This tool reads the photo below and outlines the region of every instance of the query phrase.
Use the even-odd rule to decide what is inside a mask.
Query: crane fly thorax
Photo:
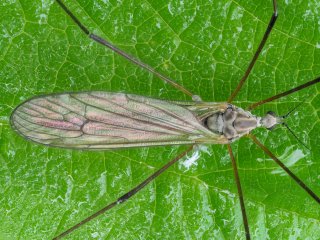
[[[213,131],[225,136],[229,141],[235,140],[248,133],[252,130],[262,125],[260,124],[261,118],[254,115],[249,112],[230,104],[225,111],[215,113],[206,119],[206,124],[209,129]]]

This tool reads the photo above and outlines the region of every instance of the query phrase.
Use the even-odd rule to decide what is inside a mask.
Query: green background
[[[65,14],[54,1],[3,0],[0,4],[0,230],[0,239],[49,239],[106,205],[139,183],[157,169],[186,148],[174,146],[132,149],[100,152],[77,151],[49,148],[26,141],[11,130],[8,118],[14,107],[23,101],[38,94],[57,92],[93,90],[118,91],[172,100],[191,100],[150,74],[88,39]],[[69,0],[65,3],[93,32],[106,38],[119,47],[169,76],[206,101],[225,101],[242,76],[262,37],[272,13],[272,2],[264,0],[167,1],[145,0],[74,1]],[[243,225],[230,160],[225,146],[208,146],[208,153],[202,152],[197,164],[187,169],[179,162],[128,202],[117,207],[73,233],[68,239],[244,239]],[[248,139],[242,139],[232,144],[238,163],[247,208],[250,227],[253,239],[320,239],[320,206],[302,190],[269,158]],[[279,17],[274,29],[249,79],[234,103],[242,107],[311,80],[320,75],[320,1],[286,0],[278,2]],[[269,109],[283,115],[301,101],[307,101],[289,118],[288,123],[302,141],[310,147],[311,151],[307,150],[284,129],[280,128],[272,132],[263,129],[254,131],[258,138],[316,192],[320,195],[320,135],[320,86],[313,87],[256,109],[254,114],[263,114]]]

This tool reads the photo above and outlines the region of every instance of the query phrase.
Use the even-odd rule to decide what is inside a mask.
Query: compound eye
[[[269,111],[266,113],[272,116],[276,117],[276,116],[275,112],[271,111]]]
[[[266,129],[271,131],[275,129],[276,125],[274,125],[271,127]]]

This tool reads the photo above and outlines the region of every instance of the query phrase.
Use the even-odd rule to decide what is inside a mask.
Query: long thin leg
[[[246,235],[246,239],[249,240],[251,239],[250,235],[249,228],[246,211],[244,201],[242,189],[237,166],[236,163],[236,161],[233,154],[232,149],[230,144],[228,144],[228,149],[230,157],[231,157],[233,170],[237,187],[239,197],[243,220]]]
[[[320,204],[320,198],[300,179],[285,166],[275,155],[258,140],[254,135],[250,134],[249,133],[249,137],[268,155],[283,169],[286,173],[302,187],[314,200]]]
[[[228,103],[231,103],[237,95],[240,90],[247,79],[251,71],[255,64],[258,57],[264,46],[275,23],[278,16],[277,13],[277,4],[276,0],[273,0],[273,13],[268,25],[268,26],[262,39],[246,71],[244,75],[240,81],[238,85],[234,91],[231,95],[228,100]]]
[[[117,205],[123,203],[129,199],[141,190],[153,180],[166,170],[175,163],[183,157],[189,152],[193,149],[193,145],[186,150],[180,154],[154,173],[141,183],[137,186],[126,193],[115,201],[111,203],[97,212],[88,217],[62,233],[59,235],[53,238],[55,240],[60,239],[74,231],[86,223],[92,220],[102,214],[111,209]]]
[[[319,77],[315,79],[299,86],[292,89],[276,95],[272,97],[262,100],[251,105],[246,109],[251,110],[259,106],[268,102],[270,102],[288,95],[300,90],[304,89],[305,88],[313,85],[320,82],[320,77]]]
[[[79,20],[66,6],[61,0],[56,0],[57,2],[61,7],[72,19],[86,35],[87,35],[93,40],[101,44],[115,52],[137,65],[147,70],[155,75],[164,81],[170,84],[174,87],[186,94],[192,97],[194,96],[191,92],[171,79],[158,72],[153,68],[130,55],[126,53],[109,42],[102,38],[90,32]]]

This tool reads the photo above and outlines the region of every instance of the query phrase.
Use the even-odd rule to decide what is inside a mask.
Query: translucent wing
[[[189,144],[200,142],[217,143],[223,143],[227,140],[222,136],[214,133],[204,127],[199,119],[198,112],[202,113],[207,110],[212,112],[221,110],[221,104],[209,103],[209,108],[206,104],[186,103],[180,104],[134,95],[119,93],[97,92],[82,92],[80,93],[68,93],[48,95],[33,98],[23,103],[15,109],[11,117],[11,124],[16,131],[26,138],[35,142],[47,145],[66,148],[85,149],[105,149],[156,145]]]

